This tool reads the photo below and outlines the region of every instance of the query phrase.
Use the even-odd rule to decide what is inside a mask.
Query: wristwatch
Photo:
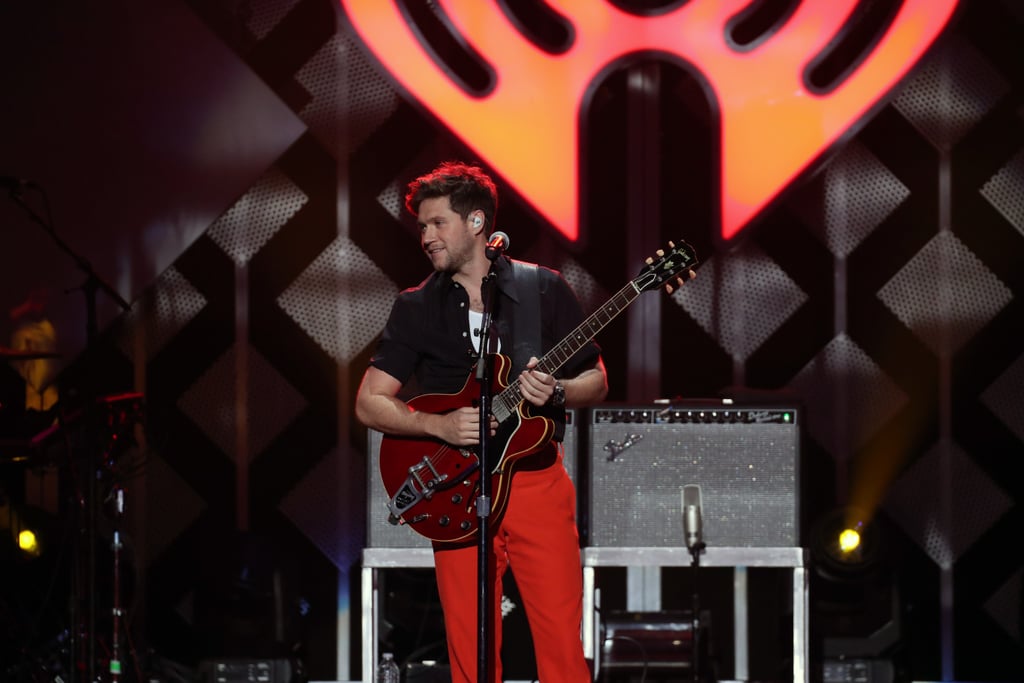
[[[560,381],[556,381],[553,392],[548,402],[549,405],[556,408],[563,408],[566,404],[566,395],[564,386]]]

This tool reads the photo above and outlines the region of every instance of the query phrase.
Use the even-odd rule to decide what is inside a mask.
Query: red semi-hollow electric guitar
[[[457,542],[470,538],[478,528],[479,518],[475,510],[479,478],[479,459],[474,449],[455,447],[438,440],[384,435],[380,446],[380,471],[389,499],[390,520],[394,523],[403,523],[429,539],[440,542]],[[508,382],[513,363],[508,357],[495,353],[492,386],[492,414],[499,425],[489,444],[498,459],[492,474],[492,494],[491,521],[499,519],[506,505],[511,478],[518,460],[541,450],[551,439],[556,425],[549,418],[534,414],[521,395],[518,382]],[[669,243],[670,250],[666,253],[659,249],[657,259],[650,259],[638,275],[539,360],[535,369],[548,374],[554,373],[642,293],[671,284],[698,264],[690,245]],[[408,401],[411,409],[439,414],[478,404],[480,384],[472,374],[462,389],[456,394],[426,394]]]

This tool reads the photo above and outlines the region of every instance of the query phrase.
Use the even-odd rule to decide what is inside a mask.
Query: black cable
[[[605,640],[619,640],[632,643],[637,647],[640,653],[642,666],[640,679],[640,683],[644,683],[647,675],[649,663],[647,652],[641,641],[629,636],[613,636]]]

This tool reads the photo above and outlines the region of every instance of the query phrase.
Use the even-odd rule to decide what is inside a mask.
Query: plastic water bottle
[[[393,654],[389,652],[382,653],[381,660],[376,670],[375,683],[400,683],[400,669],[394,659]]]

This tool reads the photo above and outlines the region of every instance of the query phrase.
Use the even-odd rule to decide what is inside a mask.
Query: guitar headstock
[[[664,286],[668,294],[688,280],[696,276],[693,269],[698,263],[694,249],[685,242],[668,242],[668,251],[661,249],[657,250],[656,257],[649,257],[637,277],[633,282],[639,291],[647,291]]]

